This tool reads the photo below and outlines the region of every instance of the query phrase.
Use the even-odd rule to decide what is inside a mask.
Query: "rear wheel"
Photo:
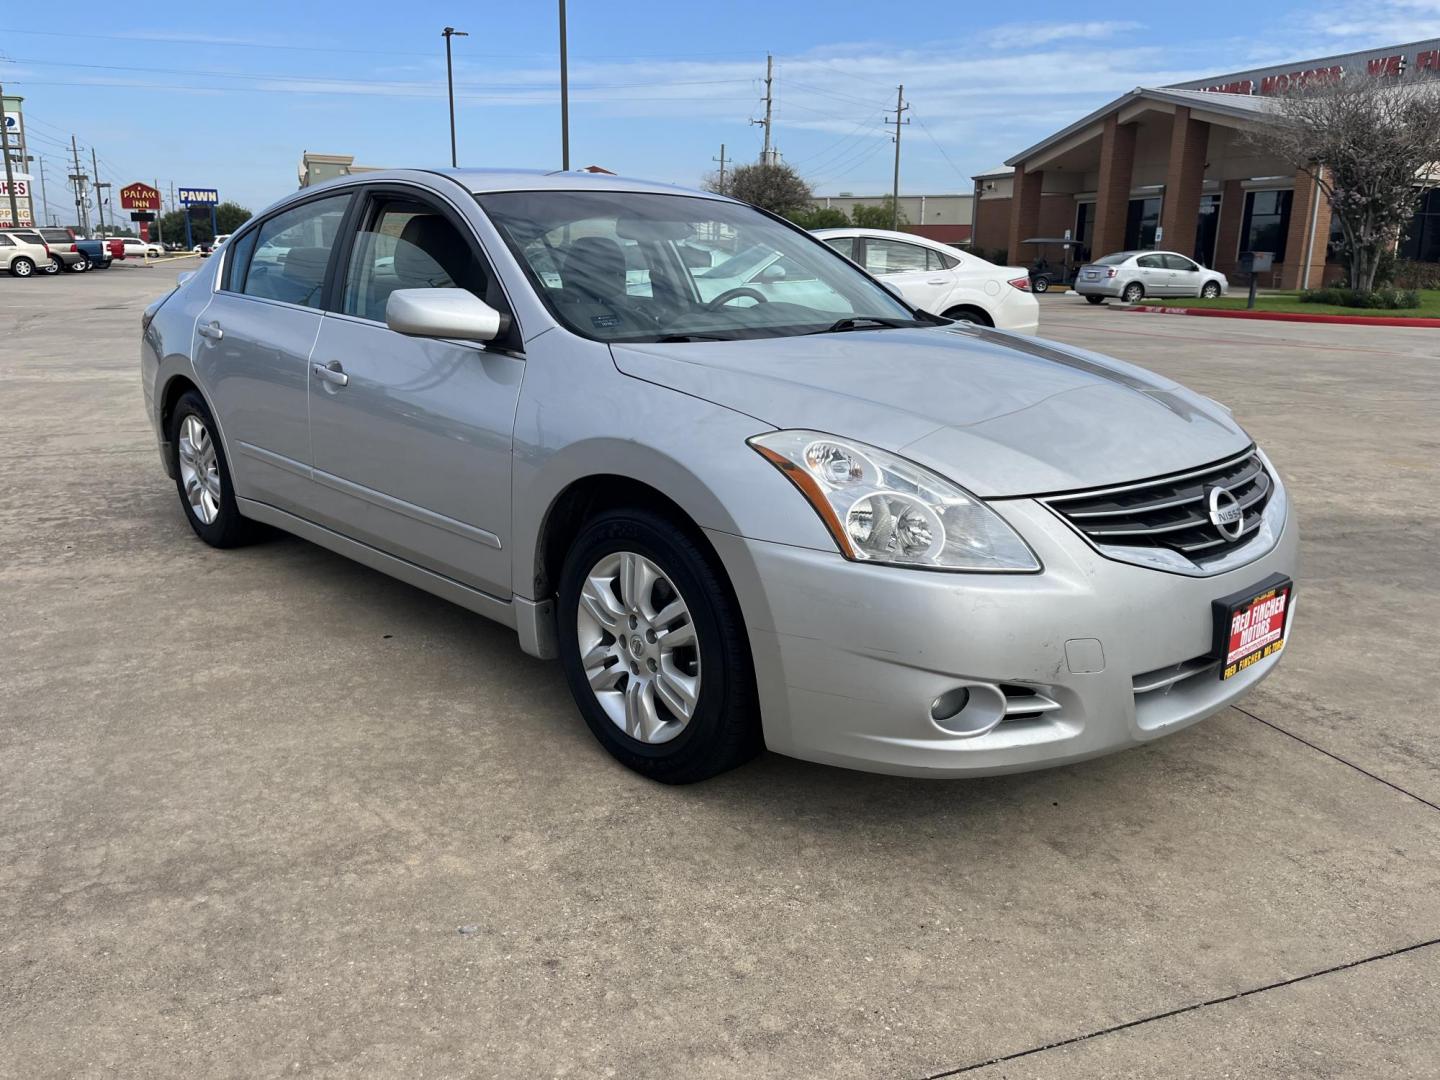
[[[203,398],[194,390],[181,395],[171,416],[169,433],[174,461],[177,488],[185,515],[195,533],[206,543],[219,548],[239,546],[256,538],[257,526],[239,514],[224,450],[216,436],[218,429]]]
[[[1043,276],[1038,276],[1032,280],[1031,285],[1032,292],[1043,293],[1047,292],[1050,285],[1049,279]]]
[[[1144,297],[1144,288],[1137,282],[1131,282],[1124,287],[1121,298],[1124,302],[1134,304]]]
[[[1210,281],[1205,283],[1202,287],[1200,295],[1204,298],[1216,298],[1220,296],[1221,292],[1219,283],[1214,281]]]
[[[1096,295],[1086,295],[1085,299],[1092,305],[1099,305],[1104,303],[1104,297]]]
[[[979,309],[971,307],[956,307],[945,312],[943,317],[959,322],[989,327],[995,325],[987,314]]]
[[[10,269],[13,276],[21,278],[27,278],[33,275],[36,269],[36,264],[28,258],[23,256],[17,256],[11,263]]]
[[[79,260],[72,264],[69,268],[71,272],[78,273],[82,273],[87,271],[92,267],[87,257],[82,256]]]
[[[63,264],[58,256],[52,256],[50,260],[46,265],[43,272],[48,275],[54,275],[59,273],[63,268]]]
[[[656,781],[675,784],[700,781],[743,763],[762,748],[750,654],[738,609],[723,575],[689,534],[666,518],[644,509],[621,509],[602,514],[586,524],[566,557],[559,587],[559,630],[561,659],[577,706],[596,739],[622,764]]]

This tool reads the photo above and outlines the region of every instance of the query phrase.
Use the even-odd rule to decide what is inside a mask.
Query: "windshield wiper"
[[[914,320],[898,320],[886,318],[866,316],[858,316],[842,318],[823,330],[813,331],[814,334],[835,333],[878,328],[902,328],[916,325]]]
[[[701,334],[669,333],[654,339],[654,343],[681,343],[699,341],[710,341],[733,340],[722,336]]]

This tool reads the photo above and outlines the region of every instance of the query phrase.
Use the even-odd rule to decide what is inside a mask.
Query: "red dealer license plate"
[[[1280,652],[1284,646],[1293,584],[1289,578],[1277,574],[1250,590],[1214,601],[1215,631],[1215,653],[1220,659],[1220,680],[1227,680],[1262,660]]]

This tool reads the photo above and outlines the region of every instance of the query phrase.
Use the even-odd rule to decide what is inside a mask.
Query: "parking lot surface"
[[[614,764],[583,727],[557,667],[523,656],[510,632],[299,540],[284,537],[234,552],[211,551],[192,536],[158,460],[137,377],[138,318],[184,263],[0,284],[0,1076],[407,1076],[826,1077],[1434,1076],[1440,1052],[1440,757],[1433,665],[1440,606],[1435,544],[1440,531],[1440,352],[1433,332],[1141,316],[1059,295],[1043,301],[1041,334],[1137,361],[1230,404],[1287,477],[1305,536],[1296,630],[1280,670],[1238,709],[1142,749],[1061,770],[973,781],[931,782],[850,773],[772,756],[694,788],[661,788]]]

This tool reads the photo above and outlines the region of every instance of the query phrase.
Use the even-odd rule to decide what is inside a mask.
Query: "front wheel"
[[[559,586],[559,630],[561,659],[577,706],[594,736],[619,762],[653,780],[674,784],[697,782],[744,763],[761,748],[751,659],[742,621],[726,579],[691,535],[666,518],[644,509],[607,511],[584,526],[566,558]]]
[[[1133,304],[1138,302],[1144,295],[1143,287],[1137,282],[1132,282],[1126,285],[1122,293],[1122,300],[1127,303]]]
[[[241,516],[237,507],[224,450],[216,436],[218,429],[204,400],[196,391],[190,391],[181,396],[171,417],[169,432],[177,488],[185,515],[195,533],[207,544],[220,548],[237,547],[252,540],[256,534],[255,524]]]
[[[1218,298],[1221,294],[1221,289],[1219,283],[1214,281],[1210,281],[1205,283],[1202,287],[1200,295],[1204,298],[1211,299]]]
[[[27,278],[33,275],[36,269],[35,263],[28,258],[22,256],[16,258],[12,261],[10,269],[13,276],[21,278]]]
[[[1086,295],[1087,302],[1093,305],[1099,305],[1104,303],[1104,297],[1096,295]]]

